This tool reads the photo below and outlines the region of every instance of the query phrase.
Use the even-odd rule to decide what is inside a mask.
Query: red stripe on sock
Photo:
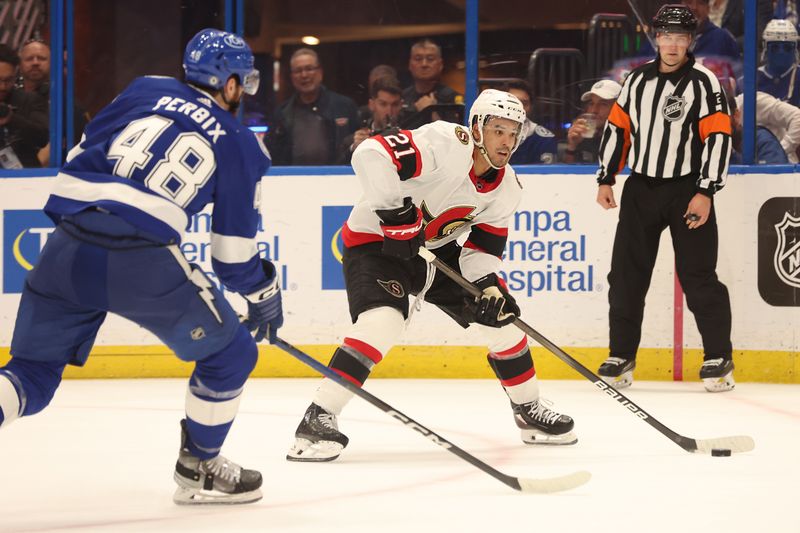
[[[346,337],[343,342],[343,345],[347,346],[356,350],[364,355],[377,364],[382,360],[382,354],[378,350],[366,343],[357,339]]]
[[[508,380],[500,380],[503,386],[513,386],[518,385],[527,381],[534,377],[536,372],[534,366],[531,369],[516,377],[512,378]]]
[[[527,338],[528,337],[524,336],[519,343],[509,349],[498,352],[494,352],[494,355],[498,358],[502,358],[510,356],[515,355],[523,351],[527,346]]]
[[[334,368],[330,368],[336,373],[343,378],[351,382],[357,386],[362,388],[363,384],[363,383],[358,381],[358,380],[346,373],[340,370]]]

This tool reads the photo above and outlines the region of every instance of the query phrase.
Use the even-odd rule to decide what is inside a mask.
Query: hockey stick
[[[629,7],[630,7],[635,17],[641,26],[644,33],[646,37],[652,46],[653,50],[657,50],[656,44],[653,38],[648,30],[649,29],[649,25],[646,21],[639,7],[636,3],[637,0],[628,0]]]
[[[297,359],[338,384],[422,435],[434,443],[445,449],[510,487],[521,492],[538,493],[550,493],[568,490],[578,487],[589,481],[591,474],[585,470],[558,477],[538,479],[519,478],[502,473],[454,444],[448,440],[404,414],[365,390],[346,380],[325,365],[280,338],[276,338],[274,342],[277,346]]]
[[[752,451],[755,445],[754,440],[748,436],[735,436],[706,439],[694,439],[680,435],[666,426],[646,412],[634,402],[589,370],[579,362],[517,317],[513,324],[579,373],[608,395],[616,400],[628,410],[657,430],[686,451],[696,453],[710,453],[714,450],[729,450],[736,453]],[[420,248],[419,255],[463,288],[471,295],[477,297],[482,295],[482,291],[457,272],[437,258],[433,253],[425,248]]]

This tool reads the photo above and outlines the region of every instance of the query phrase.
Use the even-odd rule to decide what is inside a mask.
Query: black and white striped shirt
[[[603,135],[599,154],[600,162],[597,178],[598,184],[613,184],[617,173],[623,169],[627,159],[632,172],[652,178],[669,179],[692,175],[697,177],[698,191],[710,196],[724,186],[732,147],[730,116],[725,94],[715,75],[705,67],[695,62],[694,57],[689,54],[687,63],[673,73],[659,73],[657,59],[633,70],[624,82],[623,88],[609,115]]]

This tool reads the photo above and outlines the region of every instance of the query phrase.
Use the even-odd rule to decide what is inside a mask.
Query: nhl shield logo
[[[800,288],[800,217],[795,217],[786,211],[782,221],[774,226],[778,237],[778,241],[774,255],[774,264],[775,270],[779,278],[785,283],[793,287]]]
[[[679,96],[669,95],[666,99],[665,103],[662,109],[662,113],[665,119],[669,121],[679,121],[684,115],[686,102],[684,98]]]

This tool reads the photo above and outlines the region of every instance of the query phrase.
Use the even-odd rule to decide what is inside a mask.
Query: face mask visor
[[[243,76],[241,83],[245,93],[249,95],[254,95],[257,93],[260,83],[260,74],[257,69],[253,69],[248,73]]]

